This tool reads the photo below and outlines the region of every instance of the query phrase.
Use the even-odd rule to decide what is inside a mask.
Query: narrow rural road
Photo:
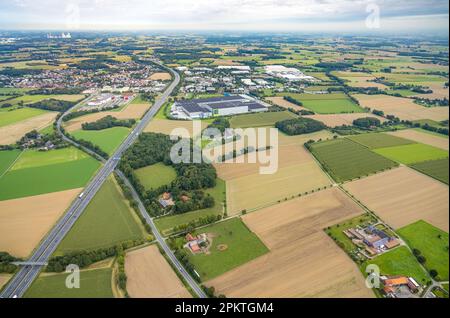
[[[116,169],[122,155],[136,140],[167,100],[180,81],[180,77],[178,73],[162,65],[159,65],[173,74],[174,80],[159,98],[155,102],[153,106],[146,114],[126,139],[119,147],[111,158],[107,161],[83,147],[81,147],[89,153],[103,161],[104,165],[92,179],[80,197],[74,201],[65,214],[59,221],[35,250],[28,261],[31,263],[46,263],[64,238],[82,214],[90,202],[101,187],[111,174]],[[41,266],[24,266],[19,271],[10,281],[0,294],[0,298],[15,298],[22,297],[41,271]],[[153,222],[146,212],[141,200],[137,198],[141,211],[154,232],[158,242],[166,252],[175,267],[198,296],[202,298],[206,297],[203,291],[185,270],[175,257],[158,231]],[[65,140],[77,146],[78,144],[65,136],[61,128],[63,119],[73,108],[61,116],[57,123],[58,130]],[[125,181],[129,184],[128,180],[122,175]]]

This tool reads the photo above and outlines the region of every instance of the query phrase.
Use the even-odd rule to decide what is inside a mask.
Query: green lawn
[[[87,154],[78,149],[74,147],[70,147],[68,148],[59,149],[46,152],[35,150],[27,150],[23,152],[23,153],[11,169],[12,171],[17,170],[44,166],[75,161],[88,158],[90,157]]]
[[[381,275],[393,276],[398,275],[402,275],[414,278],[418,283],[423,285],[427,283],[430,279],[428,275],[422,268],[410,251],[405,247],[400,247],[396,249],[381,255],[371,260],[366,261],[361,268],[364,272],[367,265],[372,264],[379,266]]]
[[[342,182],[351,180],[385,170],[397,166],[396,163],[370,151],[369,149],[357,143],[347,139],[339,139],[318,143],[312,145],[311,150],[314,155],[322,164],[322,165],[331,176],[338,182]]]
[[[81,130],[73,132],[72,135],[77,139],[81,139],[92,142],[94,144],[99,146],[102,150],[111,155],[120,145],[126,138],[129,134],[131,130],[125,127],[116,127],[98,131],[93,131]]]
[[[220,179],[217,179],[216,186],[215,188],[205,190],[206,193],[211,195],[215,200],[215,206],[211,208],[178,215],[173,215],[155,219],[155,224],[160,231],[165,235],[170,234],[173,227],[188,223],[210,215],[219,215],[223,213],[223,203],[226,199],[226,182]]]
[[[85,211],[68,234],[63,240],[56,253],[59,255],[78,250],[87,250],[110,247],[127,240],[131,240],[140,239],[144,237],[143,231],[132,211],[129,207],[120,189],[114,179],[110,178],[105,183],[90,203]]]
[[[0,151],[0,179],[2,175],[6,173],[11,166],[21,153],[21,151],[19,150],[12,150],[8,151]]]
[[[426,262],[424,265],[428,270],[435,269],[438,273],[441,281],[449,281],[449,234],[431,225],[424,221],[420,221],[402,228],[397,231],[408,244],[412,248],[420,250],[422,255],[426,258]]]
[[[235,116],[230,119],[230,123],[232,128],[240,128],[259,127],[274,126],[277,122],[289,119],[297,118],[298,116],[287,111],[280,112],[269,112],[249,114],[239,115]]]
[[[176,179],[177,175],[175,170],[173,167],[164,165],[163,163],[158,163],[151,166],[145,167],[134,171],[135,172],[140,182],[145,188],[146,190],[157,189],[164,185],[168,185]]]
[[[382,133],[370,133],[366,134],[363,134],[346,137],[350,139],[371,149],[390,147],[403,145],[414,144],[415,142],[410,140],[390,135]]]
[[[0,178],[0,201],[55,192],[84,187],[100,165],[94,158],[86,158],[80,160],[44,166],[8,171],[4,176]]]
[[[301,102],[303,106],[318,114],[325,114],[348,113],[360,113],[365,111],[354,102],[346,95],[342,93],[322,94],[295,94],[289,93],[280,95],[286,96],[290,96],[295,99]]]
[[[265,245],[260,241],[258,237],[247,228],[240,218],[236,218],[201,229],[197,234],[202,233],[211,233],[214,237],[209,256],[205,254],[191,255],[189,258],[192,263],[201,277],[202,281],[206,281],[214,278],[232,269],[248,262],[258,257],[263,255],[269,251]],[[218,245],[225,244],[228,248],[224,251],[218,251]]]
[[[42,114],[46,113],[46,111],[38,109],[26,108],[19,108],[21,109],[5,110],[7,109],[0,110],[0,127],[2,127],[16,123]]]
[[[409,145],[406,145],[394,147],[383,148],[375,149],[374,151],[379,154],[394,161],[408,165],[426,161],[442,159],[448,158],[448,152],[444,150],[431,146],[423,144],[413,144]]]
[[[440,181],[444,183],[449,184],[449,158],[444,159],[427,161],[415,164],[411,166],[413,168]]]
[[[69,274],[64,273],[48,276],[41,275],[31,286],[24,296],[26,298],[113,298],[112,287],[112,268],[106,268],[102,269],[80,271],[80,289],[70,289],[66,288],[66,279]]]

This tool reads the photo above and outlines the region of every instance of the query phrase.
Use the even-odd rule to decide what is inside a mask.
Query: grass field
[[[441,281],[448,281],[449,277],[449,253],[448,249],[449,243],[449,234],[431,225],[424,221],[420,221],[402,228],[397,231],[408,244],[411,248],[419,250],[426,259],[425,267],[428,270],[434,269],[438,272]]]
[[[40,115],[46,113],[46,111],[38,109],[26,108],[19,108],[21,109],[7,110],[0,110],[0,127],[11,125],[24,120]]]
[[[201,229],[198,233],[207,233],[213,235],[213,240],[209,255],[203,254],[189,256],[191,262],[195,267],[201,277],[202,281],[209,280],[262,255],[266,254],[268,250],[255,234],[250,231],[244,224],[240,218],[235,218],[228,221],[217,224]],[[224,251],[218,251],[218,245],[225,244],[228,248]]]
[[[171,166],[167,166],[162,163],[158,163],[151,166],[146,167],[136,170],[135,172],[140,182],[145,188],[146,190],[157,189],[164,185],[168,185],[176,179],[177,175],[175,170]]]
[[[407,165],[426,161],[442,159],[448,158],[448,152],[438,148],[423,144],[412,144],[410,145],[406,145],[394,147],[384,148],[375,149],[374,151],[379,154],[394,161]]]
[[[355,103],[346,95],[342,93],[335,93],[331,94],[285,94],[301,102],[303,106],[318,114],[325,114],[348,113],[357,113],[365,111]]]
[[[81,100],[85,98],[85,96],[83,95],[24,95],[7,101],[1,102],[0,101],[0,105],[8,103],[9,104],[14,105],[12,106],[17,105],[22,102],[25,104],[30,104],[39,102],[48,99],[53,99],[67,101],[76,102]]]
[[[112,178],[109,178],[88,206],[86,210],[62,242],[56,253],[63,254],[71,251],[97,249],[114,246],[119,243],[125,241],[143,238],[143,232],[141,228],[123,196],[118,186]]]
[[[257,127],[274,126],[276,122],[283,121],[283,120],[296,118],[297,116],[287,111],[281,112],[270,112],[250,114],[246,115],[242,115],[236,116],[230,119],[230,123],[232,128],[240,128]]]
[[[20,157],[11,169],[12,171],[17,170],[37,167],[50,165],[69,162],[89,158],[87,154],[78,149],[74,147],[70,147],[68,148],[58,149],[46,152],[39,151],[35,150],[30,150],[24,151]]]
[[[358,143],[371,149],[390,147],[403,145],[414,144],[415,142],[410,140],[390,135],[382,133],[371,133],[367,134],[363,134],[352,136],[346,137]]]
[[[381,255],[375,258],[364,263],[360,268],[365,272],[366,265],[373,264],[379,266],[381,275],[391,276],[400,275],[405,276],[412,277],[420,284],[426,284],[430,279],[428,275],[422,268],[410,251],[405,247],[400,247],[396,249]]]
[[[43,166],[9,171],[0,178],[0,200],[6,200],[36,195],[78,188],[84,187],[99,166],[98,162],[92,158],[87,158],[79,160]]]
[[[449,184],[449,158],[444,159],[427,161],[415,164],[411,166],[413,168],[421,172],[434,178],[447,184]]]
[[[215,200],[215,206],[211,208],[178,215],[173,215],[155,219],[155,224],[160,231],[165,235],[169,234],[173,228],[173,227],[188,223],[199,219],[205,217],[212,215],[219,215],[223,214],[224,210],[224,203],[226,199],[226,183],[220,179],[216,179],[216,187],[209,189],[205,190],[205,193],[210,194]]]
[[[19,150],[12,150],[8,151],[0,151],[0,178],[2,177],[4,173],[6,173],[11,166],[21,153],[21,151]]]
[[[65,273],[39,277],[31,286],[24,296],[26,298],[113,298],[112,288],[111,284],[112,280],[112,268],[103,268],[103,269],[80,271],[80,289],[67,289],[65,283],[68,274]]]
[[[81,139],[92,142],[93,144],[97,145],[104,151],[109,154],[112,154],[115,150],[126,138],[130,132],[130,129],[125,127],[115,127],[107,129],[98,131],[91,131],[81,130],[71,133],[75,138],[80,140]]]
[[[365,176],[391,168],[395,167],[397,164],[381,156],[370,151],[370,150],[359,144],[346,139],[340,139],[336,140],[313,144],[311,150],[315,157],[321,162],[323,166],[333,178],[338,182],[342,182]]]

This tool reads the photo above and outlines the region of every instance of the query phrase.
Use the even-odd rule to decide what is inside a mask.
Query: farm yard
[[[394,228],[398,229],[420,220],[424,220],[436,227],[448,232],[449,228],[449,206],[448,186],[440,182],[407,167],[402,167],[385,172],[360,180],[345,184],[344,187],[347,191],[371,210],[375,212],[380,218]]]
[[[80,272],[80,289],[68,289],[66,286],[66,279],[69,274],[64,273],[60,274],[41,274],[31,286],[24,296],[26,298],[113,298],[114,296],[112,290],[112,268],[100,268],[102,269],[88,270],[84,270]]]
[[[321,163],[328,173],[338,182],[343,182],[366,176],[395,167],[398,164],[370,151],[365,147],[355,142],[345,139],[335,140],[317,143],[311,145],[311,152]]]
[[[318,114],[326,114],[349,113],[358,113],[365,111],[355,103],[346,95],[342,93],[322,94],[296,94],[290,93],[286,95],[291,97],[301,102],[304,107]]]
[[[276,297],[329,297],[333,298],[344,297],[374,297],[373,292],[365,287],[364,280],[358,268],[344,252],[323,232],[323,228],[362,214],[362,210],[337,189],[329,189],[264,209],[260,211],[248,214],[242,218],[245,223],[264,243],[270,249],[269,253],[230,271],[207,282],[206,285],[215,287],[217,293],[231,298],[240,297],[254,297],[261,298]]]
[[[448,249],[449,239],[449,234],[423,221],[419,221],[400,229],[397,231],[408,244],[411,248],[419,250],[421,254],[426,260],[424,266],[429,271],[433,269],[438,272],[440,281],[448,281],[449,277],[449,253]]]
[[[408,249],[407,247],[400,247],[393,250],[376,257],[376,258],[366,261],[361,267],[364,268],[371,264],[377,265],[380,269],[380,275],[393,276],[399,275],[403,276],[412,277],[421,285],[426,285],[430,278],[428,274],[424,271],[413,255]]]
[[[145,233],[136,216],[129,206],[115,180],[111,177],[102,187],[91,202],[85,211],[68,234],[61,243],[56,252],[59,255],[75,251],[84,250],[89,250],[112,247],[122,242],[130,240],[135,240],[144,238]]]
[[[360,103],[362,107],[366,107],[382,111],[388,115],[393,115],[402,119],[413,121],[423,119],[429,119],[437,121],[445,120],[449,118],[449,107],[437,107],[427,108],[414,103],[412,99],[382,95],[365,95],[357,94],[353,95]]]
[[[125,270],[127,277],[127,290],[131,298],[190,298],[191,296],[166,260],[161,254],[155,244],[141,249],[128,252],[125,259]]]
[[[203,228],[199,232],[208,234],[212,242],[211,246],[208,254],[189,255],[189,260],[194,266],[196,270],[200,275],[202,281],[207,281],[261,256],[269,252],[266,247],[255,234],[250,231],[240,218],[234,218],[227,221]],[[220,249],[221,246],[226,246],[226,249]]]
[[[226,210],[225,204],[226,202],[226,184],[223,180],[218,178],[216,181],[216,186],[210,189],[206,189],[204,192],[210,195],[215,199],[215,203],[214,207],[206,209],[190,212],[184,214],[174,215],[170,215],[158,218],[154,220],[156,227],[160,230],[163,235],[167,235],[171,233],[173,228],[180,225],[187,224],[193,221],[212,215],[223,215]]]
[[[82,188],[70,190],[11,200],[0,201],[0,250],[5,251],[17,257],[27,258],[33,250],[62,215],[73,200],[81,193]]]

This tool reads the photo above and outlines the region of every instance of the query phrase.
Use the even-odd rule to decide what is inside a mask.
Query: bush
[[[277,122],[275,126],[283,132],[291,136],[311,133],[315,132],[320,131],[327,128],[326,125],[319,121],[309,118],[298,118],[294,119],[291,119],[279,122]]]

